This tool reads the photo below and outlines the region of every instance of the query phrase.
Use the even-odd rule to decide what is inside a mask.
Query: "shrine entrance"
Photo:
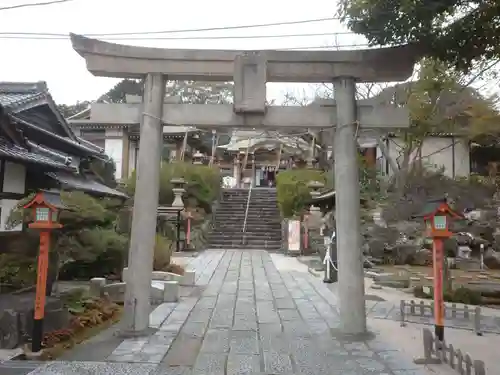
[[[391,129],[410,126],[408,109],[371,100],[356,101],[356,82],[392,82],[403,81],[410,77],[420,53],[412,46],[346,51],[273,51],[177,50],[118,45],[71,34],[73,48],[85,59],[88,70],[96,76],[143,79],[145,83],[142,112],[140,116],[141,128],[137,174],[128,265],[129,273],[124,304],[123,331],[136,335],[149,330],[150,290],[159,189],[162,125],[195,126],[202,129],[278,129],[282,128],[317,129],[335,128],[333,143],[336,201],[336,225],[339,274],[338,296],[339,300],[340,329],[346,334],[362,334],[366,332],[366,322],[360,225],[358,165],[357,160],[357,136],[366,129]],[[234,104],[192,104],[164,103],[166,80],[234,81]],[[335,100],[316,101],[312,106],[268,106],[266,98],[266,82],[333,83]]]
[[[279,172],[275,166],[262,166],[256,169],[255,174],[255,187],[276,187],[276,179]]]

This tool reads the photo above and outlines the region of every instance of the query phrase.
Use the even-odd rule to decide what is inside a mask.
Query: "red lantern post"
[[[62,207],[58,193],[41,191],[27,204],[23,208],[32,210],[33,222],[29,224],[29,228],[40,231],[40,243],[37,268],[37,274],[36,291],[34,307],[34,317],[32,337],[32,346],[31,350],[38,353],[42,348],[44,311],[46,296],[46,287],[49,262],[50,236],[51,231],[62,227],[58,220],[59,209]]]
[[[447,238],[451,237],[453,233],[449,229],[451,219],[463,219],[464,216],[452,210],[448,204],[446,198],[432,200],[427,203],[422,213],[416,216],[423,217],[426,225],[426,234],[433,238],[433,264],[434,306],[435,330],[436,337],[441,341],[444,341],[444,321],[445,317],[444,308],[443,283],[443,271],[445,258],[443,242]]]

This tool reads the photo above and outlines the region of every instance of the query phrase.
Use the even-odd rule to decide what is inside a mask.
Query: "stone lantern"
[[[182,178],[175,178],[170,181],[171,182],[173,186],[174,200],[171,207],[180,208],[180,209],[184,208],[184,203],[182,197],[183,193],[186,191],[183,187],[186,183],[184,179]]]
[[[203,160],[204,156],[201,152],[197,151],[193,156],[193,164],[198,165],[199,165],[203,164]]]

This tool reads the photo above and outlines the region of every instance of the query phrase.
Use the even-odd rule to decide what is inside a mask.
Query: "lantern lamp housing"
[[[32,216],[33,222],[29,224],[29,228],[36,229],[43,229],[48,230],[61,228],[62,226],[59,222],[59,211],[65,207],[61,202],[59,192],[51,191],[39,191],[31,201],[24,206],[24,209],[28,209],[32,210]]]
[[[426,226],[426,231],[429,236],[437,238],[446,238],[451,237],[452,233],[450,230],[450,225],[452,220],[460,219],[464,219],[463,215],[453,210],[448,203],[447,198],[442,198],[428,201],[421,212],[417,215],[414,215],[413,218],[417,218],[419,217],[423,218]]]

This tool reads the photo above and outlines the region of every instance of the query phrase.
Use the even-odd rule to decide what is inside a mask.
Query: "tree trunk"
[[[396,162],[389,153],[389,152],[386,146],[385,141],[383,137],[379,137],[377,141],[378,146],[381,151],[382,154],[387,161],[394,175],[398,174],[399,168]]]

